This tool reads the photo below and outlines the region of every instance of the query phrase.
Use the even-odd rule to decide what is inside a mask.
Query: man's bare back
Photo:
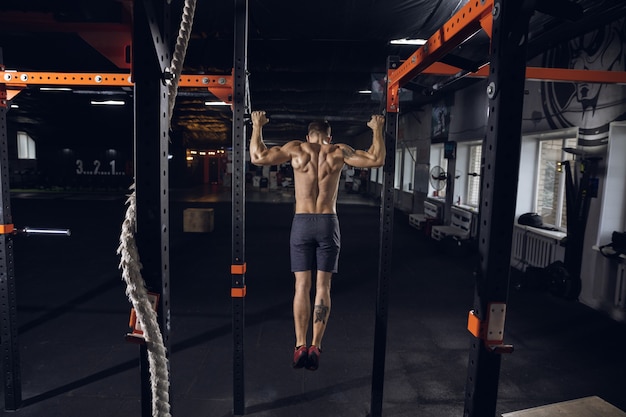
[[[251,162],[257,165],[278,165],[290,161],[294,172],[296,208],[296,213],[325,214],[331,214],[336,213],[336,204],[339,182],[343,165],[347,164],[361,168],[382,166],[385,158],[385,150],[382,132],[384,117],[375,114],[367,124],[373,131],[373,138],[372,145],[368,151],[355,150],[346,144],[331,144],[330,127],[326,133],[320,129],[309,130],[307,137],[307,142],[299,141],[292,141],[282,146],[267,148],[262,140],[262,127],[269,122],[263,111],[252,112],[253,131],[250,146]]]
[[[344,162],[344,156],[340,147],[335,145],[300,142],[294,145],[291,162],[294,174],[296,207],[296,213],[336,213],[336,203],[339,181]]]

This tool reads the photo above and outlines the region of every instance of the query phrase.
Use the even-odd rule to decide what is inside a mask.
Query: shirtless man
[[[340,176],[344,164],[362,168],[381,167],[384,163],[386,153],[383,136],[384,116],[374,114],[367,124],[373,131],[373,141],[368,151],[356,150],[345,144],[331,144],[331,128],[327,122],[314,122],[309,125],[306,142],[295,140],[280,146],[268,148],[263,141],[262,129],[269,121],[264,111],[256,111],[251,114],[252,130],[250,149],[251,162],[256,165],[278,165],[290,161],[294,172],[295,202],[295,213],[292,225],[290,241],[291,249],[291,268],[295,278],[295,289],[293,308],[296,343],[292,367],[313,370],[318,369],[322,338],[328,322],[331,304],[330,292],[332,275],[337,272],[340,243],[340,232],[336,209],[336,203]],[[312,272],[316,265],[316,287],[313,320],[313,335],[311,345],[307,348],[307,336],[311,313],[310,293],[312,284]]]

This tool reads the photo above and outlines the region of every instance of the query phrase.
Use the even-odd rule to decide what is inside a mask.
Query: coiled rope
[[[134,236],[136,229],[136,187],[134,183],[130,187],[131,193],[126,202],[127,208],[120,235],[120,244],[116,253],[121,257],[119,267],[122,271],[122,277],[127,286],[125,292],[135,311],[138,321],[142,326],[147,347],[152,399],[152,417],[170,417],[169,392],[169,375],[168,362],[161,332],[158,323],[156,313],[149,299],[144,279],[141,274],[142,265]],[[170,70],[174,77],[168,85],[169,98],[168,103],[170,124],[176,98],[180,76],[191,31],[196,4],[196,0],[185,0],[182,19],[172,60]]]

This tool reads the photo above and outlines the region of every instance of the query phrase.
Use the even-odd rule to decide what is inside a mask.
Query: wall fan
[[[437,191],[441,191],[446,187],[447,179],[447,174],[444,169],[440,166],[434,166],[430,171],[429,179],[432,187]]]

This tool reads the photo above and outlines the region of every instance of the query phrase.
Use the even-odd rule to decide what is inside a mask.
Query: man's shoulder
[[[293,140],[288,142],[281,146],[281,150],[292,153],[301,151],[302,149],[303,142],[299,140]]]
[[[301,147],[304,142],[300,140],[291,140],[283,145],[283,148],[294,148]]]

